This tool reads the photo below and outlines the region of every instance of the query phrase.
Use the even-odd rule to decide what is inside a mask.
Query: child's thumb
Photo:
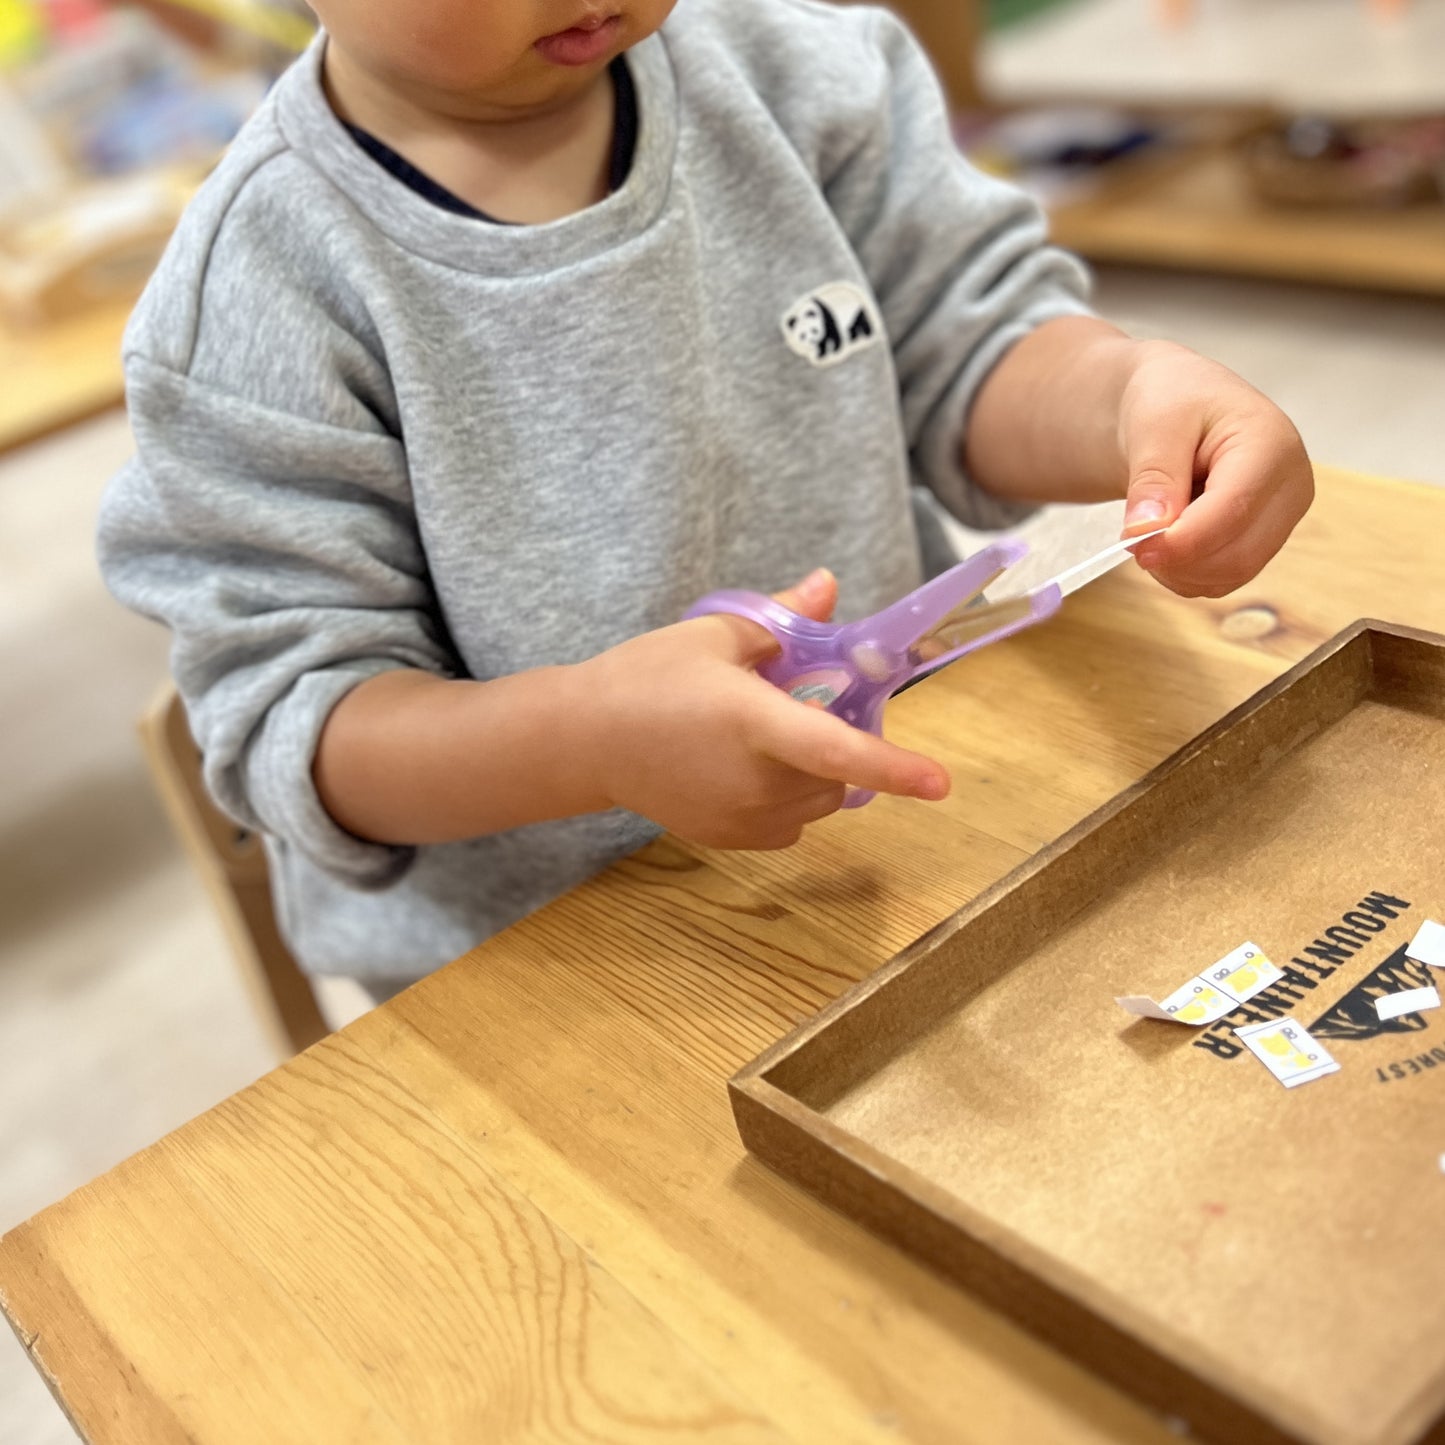
[[[1134,464],[1130,469],[1129,492],[1124,509],[1124,537],[1139,532],[1152,532],[1158,527],[1171,527],[1194,494],[1194,454],[1186,452],[1178,457],[1158,458]]]
[[[828,569],[818,568],[793,587],[774,594],[774,599],[798,614],[819,621],[826,621],[831,618],[837,602],[837,581]]]

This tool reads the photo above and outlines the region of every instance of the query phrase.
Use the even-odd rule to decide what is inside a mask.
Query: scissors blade
[[[1009,627],[1027,617],[1034,609],[1034,600],[1052,588],[1057,587],[1061,596],[1066,596],[1117,567],[1132,554],[1132,549],[1168,529],[1161,528],[1116,543],[1083,562],[1070,567],[1047,582],[1016,595],[997,600],[985,599],[982,605],[973,605],[972,600],[953,610],[914,644],[912,655],[920,665],[941,658],[998,629]]]

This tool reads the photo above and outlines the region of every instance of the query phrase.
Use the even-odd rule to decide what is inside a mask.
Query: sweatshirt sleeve
[[[833,156],[824,157],[824,192],[873,283],[895,356],[906,431],[915,473],[960,520],[977,527],[1007,526],[1029,510],[993,498],[971,483],[963,468],[961,440],[973,400],[990,372],[1010,347],[1033,329],[1056,316],[1086,314],[1087,275],[1078,260],[1046,244],[1046,221],[1037,203],[1017,188],[986,176],[967,163],[954,142],[940,85],[916,41],[891,13],[867,11],[871,40],[859,89],[865,121],[836,136]]]
[[[204,759],[205,780],[220,806],[240,823],[284,840],[333,875],[359,887],[383,887],[404,872],[415,850],[368,843],[342,830],[328,816],[313,785],[311,768],[318,738],[329,712],[351,687],[390,668],[419,668],[445,675],[457,671],[436,608],[414,519],[404,450],[388,430],[342,427],[230,394],[134,354],[127,364],[128,399],[138,453],[105,494],[99,526],[99,558],[107,584],[121,602],[172,629],[172,671]]]

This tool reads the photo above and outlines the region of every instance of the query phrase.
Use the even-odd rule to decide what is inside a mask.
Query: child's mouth
[[[615,14],[590,19],[582,24],[546,37],[536,42],[534,47],[547,61],[564,66],[584,66],[601,58],[613,48],[622,25],[621,17]]]

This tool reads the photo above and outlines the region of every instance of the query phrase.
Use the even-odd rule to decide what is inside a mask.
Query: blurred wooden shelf
[[[1394,211],[1290,209],[1270,206],[1254,198],[1230,153],[1221,147],[1122,177],[1097,197],[1056,208],[1051,217],[1055,240],[1092,260],[1180,268],[1445,296],[1445,205],[1423,205]]]
[[[19,327],[0,320],[0,454],[123,402],[121,342],[125,324],[135,304],[134,298],[98,305],[73,318],[43,325]]]

